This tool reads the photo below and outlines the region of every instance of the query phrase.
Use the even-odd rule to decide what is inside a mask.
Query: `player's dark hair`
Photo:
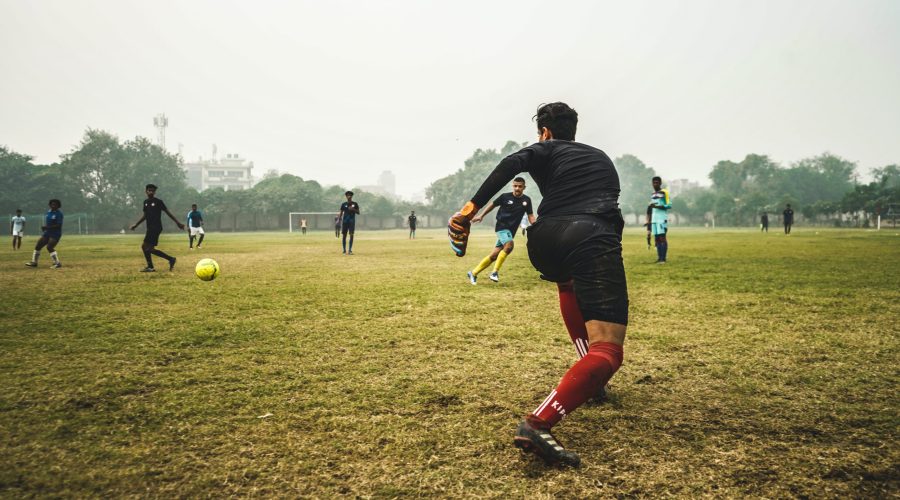
[[[49,199],[48,205],[55,203],[56,203],[57,206],[61,208],[61,204],[60,200],[56,199],[51,199],[50,201]]]
[[[657,176],[655,176],[652,178],[652,182],[653,181],[659,180],[660,182],[662,181],[661,177]]]
[[[197,204],[193,204],[190,206],[194,207],[197,207]]]
[[[351,191],[349,190],[345,192],[345,196],[348,195],[352,196],[355,194]]]
[[[16,209],[16,212],[20,212],[23,210],[19,209]]]
[[[148,184],[145,186],[145,190],[150,189],[154,189],[154,190],[158,189],[156,185],[152,184]]]
[[[518,182],[525,183],[525,179],[522,177],[517,177],[513,179],[513,182]]]
[[[576,133],[578,118],[577,112],[566,104],[561,102],[554,102],[556,103],[542,104],[538,107],[536,115],[532,118],[537,122],[538,131],[545,127],[551,131],[554,139],[573,141]]]

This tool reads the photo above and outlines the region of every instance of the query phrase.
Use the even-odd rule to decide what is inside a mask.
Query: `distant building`
[[[188,185],[200,191],[215,187],[223,187],[226,191],[250,189],[254,183],[254,179],[252,175],[253,162],[242,158],[237,154],[227,154],[222,160],[215,159],[207,160],[200,159],[196,162],[184,163]]]
[[[394,196],[396,193],[396,179],[394,175],[391,171],[383,171],[380,175],[378,179],[378,185],[382,187],[383,191],[390,195]]]

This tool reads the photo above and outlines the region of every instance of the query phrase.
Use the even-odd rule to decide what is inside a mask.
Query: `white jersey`
[[[24,216],[12,216],[11,220],[13,228],[12,230],[14,234],[18,234],[22,232],[24,228],[25,222],[26,220]]]

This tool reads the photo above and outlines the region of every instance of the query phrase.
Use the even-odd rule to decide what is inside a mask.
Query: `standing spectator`
[[[790,204],[786,204],[786,208],[783,212],[784,234],[789,235],[791,232],[791,227],[793,223],[794,212],[792,209]]]
[[[12,245],[14,250],[21,248],[22,239],[26,222],[26,220],[22,213],[21,209],[16,209],[16,215],[11,218]]]
[[[763,212],[762,216],[761,217],[761,232],[763,231],[768,232],[769,221],[768,217],[767,212]]]
[[[408,218],[408,224],[410,232],[409,235],[409,239],[415,239],[415,235],[417,224],[417,218],[414,211],[410,211],[412,212]]]

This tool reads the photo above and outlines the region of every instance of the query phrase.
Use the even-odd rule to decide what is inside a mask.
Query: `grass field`
[[[352,256],[341,255],[338,241],[329,233],[208,234],[205,249],[188,253],[186,237],[165,232],[160,247],[180,258],[173,273],[141,274],[140,235],[64,237],[58,249],[65,268],[51,271],[46,252],[38,269],[25,268],[35,237],[26,238],[23,251],[0,250],[0,494],[4,497],[393,497],[412,496],[517,498],[650,496],[875,497],[900,496],[900,352],[900,236],[893,232],[796,229],[792,236],[743,230],[677,229],[670,237],[670,263],[657,267],[640,231],[626,233],[625,252],[632,308],[624,364],[613,380],[610,402],[578,409],[554,430],[559,439],[582,456],[582,469],[557,469],[522,456],[510,444],[517,421],[541,402],[576,357],[558,313],[555,286],[541,281],[529,264],[523,242],[507,261],[500,283],[467,284],[465,273],[491,248],[492,233],[476,232],[465,259],[452,257],[441,230],[421,231],[414,242],[403,231],[360,232]],[[193,264],[202,257],[215,257],[223,268],[221,278],[207,284],[193,277]]]

